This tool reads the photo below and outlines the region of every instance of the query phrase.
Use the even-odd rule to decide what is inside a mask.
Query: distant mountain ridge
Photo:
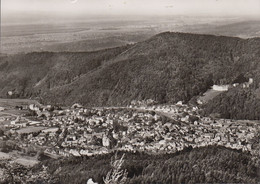
[[[153,99],[161,103],[172,103],[182,100],[187,102],[195,96],[203,93],[213,84],[229,84],[241,75],[254,78],[254,83],[250,89],[254,91],[259,88],[260,77],[258,73],[260,73],[260,38],[243,39],[235,37],[166,32],[154,36],[147,40],[136,44],[93,52],[65,52],[55,53],[49,52],[22,54],[1,57],[0,66],[0,96],[6,97],[7,92],[11,90],[19,97],[39,97],[46,103],[62,104],[69,105],[75,102],[78,102],[88,106],[121,105],[129,104],[132,100]]]

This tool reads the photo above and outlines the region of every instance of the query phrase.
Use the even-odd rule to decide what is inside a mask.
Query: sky
[[[222,16],[241,16],[245,15],[250,16],[260,16],[260,0],[1,0],[1,13],[3,17],[14,15],[18,16],[20,14],[33,14],[42,13],[72,15],[116,15],[118,16],[127,15],[188,15],[192,16],[197,15]]]

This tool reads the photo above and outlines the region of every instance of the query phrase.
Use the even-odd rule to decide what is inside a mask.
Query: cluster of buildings
[[[201,117],[198,113],[198,108],[189,106],[179,102],[175,105],[163,105],[147,107],[141,107],[137,106],[134,108],[139,109],[154,110],[156,113],[164,115],[171,118],[176,123],[171,123],[159,124],[157,131],[161,127],[165,127],[168,132],[162,132],[162,139],[156,143],[157,147],[155,151],[159,151],[165,149],[167,152],[175,150],[181,150],[188,146],[197,147],[205,146],[210,145],[219,145],[235,149],[241,149],[245,151],[256,152],[257,143],[254,141],[258,138],[254,137],[260,132],[260,126],[259,122],[242,121],[238,121],[226,119],[212,119],[208,117]],[[150,146],[146,143],[144,147]],[[156,137],[152,137],[153,140],[156,140]],[[176,124],[177,121],[180,124]]]
[[[213,90],[218,91],[227,91],[230,89],[228,88],[236,87],[240,85],[241,85],[242,88],[249,88],[252,83],[253,85],[253,78],[249,78],[247,82],[247,79],[246,78],[241,80],[238,79],[236,82],[236,79],[232,85],[213,85],[212,88]]]
[[[74,155],[74,156],[102,154],[115,150],[136,151],[146,151],[150,153],[171,153],[182,150],[186,147],[198,147],[210,145],[220,145],[236,149],[240,149],[253,152],[260,148],[254,145],[255,137],[260,130],[260,123],[238,122],[230,120],[220,119],[214,120],[210,118],[200,116],[196,106],[189,106],[179,102],[175,105],[155,105],[149,106],[131,105],[131,107],[109,108],[89,109],[78,106],[64,110],[56,110],[52,111],[52,116],[38,121],[28,121],[21,126],[19,122],[26,119],[21,118],[14,120],[17,123],[11,123],[7,125],[14,139],[24,143],[20,146],[33,146],[40,147],[46,151],[43,152],[53,157],[58,156],[67,156]],[[39,108],[33,107],[39,112]]]

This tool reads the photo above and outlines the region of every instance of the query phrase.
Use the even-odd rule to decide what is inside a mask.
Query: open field
[[[42,130],[46,129],[46,127],[32,127],[34,126],[30,127],[24,128],[17,130],[18,135],[19,134],[28,134],[36,132],[40,132]]]
[[[21,158],[23,157],[19,158],[15,160],[13,160],[17,163],[27,167],[32,167],[38,163],[40,162],[35,159],[31,158]]]
[[[15,151],[14,153],[12,152],[8,153],[0,152],[0,161],[3,160],[11,160],[17,163],[27,167],[32,167],[38,163],[40,162],[34,157],[22,156],[18,154],[17,155]]]
[[[38,104],[38,102],[34,100],[26,99],[1,99],[0,97],[0,107],[4,110],[0,111],[0,117],[3,116],[15,116],[22,115],[28,112],[27,109],[21,110],[16,109],[15,107],[18,106],[23,106],[21,107],[26,108],[31,104]]]
[[[203,96],[200,96],[199,99],[200,100],[204,103],[208,103],[207,102],[223,92],[224,91],[218,91],[211,89],[210,89],[204,93]]]
[[[167,31],[178,32],[201,33],[221,35],[232,36],[238,36],[246,38],[260,36],[259,27],[259,20],[247,21],[236,18],[215,18],[217,17],[190,18],[178,16],[174,16],[175,17],[147,18],[142,20],[138,19],[128,20],[119,19],[103,20],[96,21],[92,20],[80,20],[68,22],[56,23],[47,22],[43,24],[6,24],[2,25],[1,45],[1,53],[13,54],[21,52],[48,51],[60,52],[63,51],[75,52],[86,51],[91,51],[121,46],[142,41],[158,33]]]
[[[24,25],[7,25],[2,28],[1,48],[1,52],[11,54],[22,52],[45,51],[69,51],[74,52],[99,50],[105,48],[115,47],[137,42],[148,38],[156,33],[150,26],[141,25],[138,20],[134,22],[114,21],[102,21],[96,24],[94,21],[84,22],[85,21],[77,23],[59,24],[46,23],[48,24]],[[113,29],[109,28],[113,27]]]
[[[6,108],[6,109],[15,107],[16,106],[24,106],[32,104],[38,104],[38,102],[34,100],[28,99],[1,99],[0,97],[0,107],[2,107]]]

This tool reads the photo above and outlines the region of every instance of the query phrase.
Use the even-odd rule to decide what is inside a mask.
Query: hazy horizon
[[[150,16],[154,17],[167,16],[174,16],[178,15],[187,16],[199,16],[210,17],[214,16],[221,17],[225,16],[236,17],[236,16],[243,17],[259,17],[260,13],[260,0],[2,0],[1,8],[2,22],[3,24],[22,21],[35,22],[39,21],[42,19],[49,19],[54,21],[67,20],[71,19],[75,20],[85,18],[93,19],[96,18],[117,18],[121,19],[140,18]]]
[[[90,51],[120,46],[134,43],[142,41],[156,34],[167,31],[232,36],[244,38],[260,37],[260,0],[1,0],[1,53],[13,53],[39,51]]]

